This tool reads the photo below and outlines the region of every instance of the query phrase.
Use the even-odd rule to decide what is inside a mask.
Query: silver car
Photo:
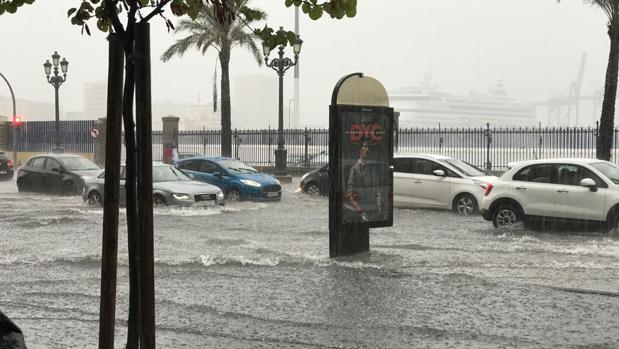
[[[195,204],[200,205],[204,204],[221,205],[225,205],[224,195],[220,188],[206,183],[194,181],[186,175],[180,170],[166,164],[156,162],[153,166],[153,206],[157,207],[162,206],[173,205],[190,206]],[[82,195],[84,201],[92,205],[101,206],[103,202],[104,184],[104,172],[96,177],[88,177],[84,178],[85,185]],[[126,196],[125,185],[125,166],[121,167],[121,178],[119,198],[121,204],[125,203]]]

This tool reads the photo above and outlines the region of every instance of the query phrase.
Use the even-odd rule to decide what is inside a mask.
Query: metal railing
[[[16,147],[18,152],[51,152],[55,145],[54,137],[55,135],[55,121],[30,121],[24,123],[16,129],[17,141]],[[60,122],[60,134],[61,146],[66,152],[83,153],[94,153],[94,142],[90,135],[89,131],[95,124],[96,120],[66,120]],[[5,149],[9,150],[13,150],[13,136],[12,132],[7,132],[5,139]],[[7,126],[7,130],[12,128]]]
[[[479,128],[428,128],[400,129],[396,134],[395,151],[401,153],[423,153],[440,154],[458,158],[485,169],[499,171],[506,169],[509,162],[546,158],[573,157],[594,158],[598,131],[597,127],[529,128],[494,128],[487,125]],[[290,129],[283,133],[286,148],[288,152],[288,166],[303,167],[316,167],[328,163],[329,129]],[[274,166],[275,161],[274,152],[277,146],[277,129],[251,130],[238,130],[234,129],[231,136],[233,156],[250,164],[260,166]],[[220,155],[221,141],[221,132],[217,130],[179,131],[177,150],[181,155],[205,155],[216,156]],[[47,152],[54,148],[54,121],[36,121],[24,123],[19,129],[18,151]],[[63,146],[67,152],[94,152],[94,143],[89,134],[89,129],[96,123],[92,119],[78,121],[61,121]],[[159,160],[163,157],[162,131],[153,131],[153,159]],[[615,129],[612,151],[612,161],[619,162],[617,153],[619,146],[619,129]],[[12,150],[12,140],[11,133],[7,132],[5,149]]]

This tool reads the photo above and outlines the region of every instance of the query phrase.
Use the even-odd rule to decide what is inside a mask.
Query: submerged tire
[[[88,197],[88,204],[92,206],[101,206],[103,205],[103,201],[101,196],[98,192],[94,191],[90,193]]]
[[[17,181],[17,188],[19,193],[28,191],[27,185],[26,184],[24,180],[19,180],[21,181]]]
[[[309,195],[316,196],[320,194],[320,189],[318,185],[318,184],[311,182],[307,184],[304,189],[305,193]]]
[[[468,216],[478,213],[478,204],[476,199],[472,195],[464,193],[465,194],[459,194],[454,200],[452,207],[453,211],[460,215]]]
[[[241,200],[240,193],[237,189],[230,189],[226,194],[226,200],[235,202]]]
[[[492,221],[495,228],[506,228],[511,227],[522,220],[522,214],[519,209],[515,206],[511,204],[500,204],[493,212],[492,217]]]
[[[153,207],[160,207],[167,206],[167,202],[165,200],[162,196],[157,194],[153,196]]]

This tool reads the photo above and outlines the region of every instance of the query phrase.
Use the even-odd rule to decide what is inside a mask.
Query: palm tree
[[[233,48],[239,46],[247,49],[253,54],[258,64],[262,64],[261,52],[255,41],[257,37],[249,28],[246,21],[242,21],[236,18],[226,23],[218,21],[211,6],[205,6],[195,20],[184,19],[179,22],[175,31],[180,32],[187,31],[190,35],[177,41],[166,50],[161,57],[164,62],[169,60],[175,55],[181,56],[192,47],[200,51],[204,55],[211,46],[217,51],[221,69],[221,128],[222,132],[221,155],[231,157],[232,153],[231,134],[231,117],[230,94],[229,67],[230,55]],[[227,3],[237,14],[241,8],[247,4],[250,0],[235,0]],[[265,19],[267,14],[258,10],[259,15],[255,20]]]
[[[615,103],[617,91],[619,60],[619,0],[583,0],[588,4],[601,8],[608,18],[607,29],[607,33],[610,39],[610,49],[605,81],[605,88],[598,136],[596,148],[596,158],[610,161],[611,155],[611,149],[613,142],[614,125]]]

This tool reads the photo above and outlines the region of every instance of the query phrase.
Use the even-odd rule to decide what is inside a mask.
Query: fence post
[[[489,123],[487,123],[486,132],[485,131],[486,141],[486,170],[490,171],[491,169],[492,171],[492,165],[490,159],[490,147],[492,140],[492,136],[490,130]]]
[[[310,136],[309,138],[307,127],[305,127],[304,136],[304,166],[307,167],[309,166],[308,155],[308,148],[309,142]]]
[[[240,143],[237,129],[235,127],[233,135],[235,147],[235,153],[234,158],[238,160],[239,160],[238,151],[239,145]]]
[[[440,122],[438,127],[439,139],[439,154],[442,154],[442,150],[443,138],[441,131],[441,125]]]

